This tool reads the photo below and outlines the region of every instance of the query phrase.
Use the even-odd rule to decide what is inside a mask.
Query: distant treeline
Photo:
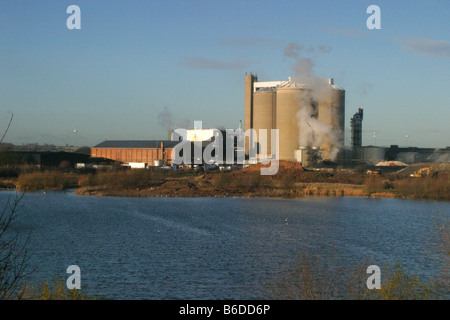
[[[24,154],[18,152],[12,151],[2,151],[4,152],[0,152],[0,166],[17,166],[29,163],[35,163],[33,157],[29,156],[28,157]]]

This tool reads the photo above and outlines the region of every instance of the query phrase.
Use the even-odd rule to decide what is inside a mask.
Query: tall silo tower
[[[253,97],[253,127],[257,133],[257,140],[260,147],[263,137],[259,133],[260,129],[267,129],[266,141],[267,149],[265,153],[262,153],[262,149],[258,150],[258,154],[259,158],[264,158],[272,156],[271,143],[271,130],[275,129],[276,125],[275,121],[276,117],[276,92],[274,88],[265,88],[265,89],[254,92]]]
[[[336,157],[336,151],[344,145],[345,110],[345,90],[335,85],[333,79],[328,79],[328,87],[322,93],[320,101],[318,103],[318,120],[330,127],[330,132],[324,133],[321,137],[322,144],[321,142],[320,148],[322,151],[322,155],[323,159],[331,159]]]
[[[323,159],[333,158],[337,150],[344,145],[345,99],[345,90],[334,85],[332,78],[313,83],[301,83],[290,77],[287,81],[276,81],[258,82],[256,76],[251,74],[245,76],[245,130],[255,129],[257,133],[257,140],[261,140],[258,134],[259,129],[268,129],[267,143],[268,147],[266,155],[270,156],[271,152],[270,129],[279,129],[279,160],[297,161],[298,150],[316,149]],[[321,129],[312,121],[308,121],[309,117],[313,118],[325,125]],[[306,111],[302,115],[300,122],[299,115],[299,110]],[[246,155],[249,149],[247,140],[246,145]],[[320,91],[316,88],[319,83]],[[259,154],[260,158],[266,156]],[[305,127],[299,129],[299,125]],[[316,144],[320,141],[320,146]]]
[[[295,150],[299,150],[299,134],[300,134],[297,115],[301,108],[303,101],[306,97],[307,93],[307,89],[301,84],[294,82],[290,82],[287,84],[277,88],[276,107],[276,128],[279,129],[279,159],[282,160],[295,161]]]
[[[245,108],[244,113],[244,132],[251,128],[253,128],[253,96],[254,84],[257,80],[257,76],[251,73],[245,76],[245,99],[244,104]],[[249,153],[249,142],[245,142],[245,154],[248,155]]]
[[[362,136],[362,129],[363,113],[363,109],[364,108],[360,107],[357,113],[355,113],[351,119],[351,139],[352,155],[353,159],[361,159]]]

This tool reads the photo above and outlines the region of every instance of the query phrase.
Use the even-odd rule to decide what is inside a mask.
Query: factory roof
[[[267,92],[271,93],[276,92],[276,87],[257,87],[259,88],[255,88],[255,93],[263,92]]]
[[[307,89],[308,87],[307,85],[299,82],[288,82],[288,83],[281,85],[276,88],[281,89],[294,89],[298,88],[303,89]]]
[[[311,81],[315,86],[320,84],[322,82],[327,83],[331,87],[336,90],[344,90],[343,88],[339,87],[334,84],[334,80],[331,78],[321,78],[301,79],[297,77],[289,77],[287,81],[279,81],[257,82],[254,83],[254,92],[269,92],[274,91],[280,89],[307,89],[311,88]]]
[[[141,148],[145,149],[154,148],[160,148],[162,142],[165,148],[173,148],[179,143],[178,141],[164,140],[107,140],[93,147],[96,148]]]

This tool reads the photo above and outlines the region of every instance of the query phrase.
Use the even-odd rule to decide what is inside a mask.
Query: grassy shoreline
[[[76,189],[74,194],[90,196],[147,197],[231,197],[276,198],[301,198],[309,196],[392,198],[450,200],[450,181],[448,172],[442,172],[437,175],[420,178],[415,178],[404,175],[393,174],[378,176],[369,176],[362,173],[337,173],[306,171],[291,167],[281,167],[278,175],[270,176],[261,176],[256,168],[222,173],[166,172],[159,170],[116,170],[102,171],[95,173],[84,173],[59,170],[28,172],[20,174],[16,177],[0,178],[0,189],[14,189],[22,191],[55,190]]]

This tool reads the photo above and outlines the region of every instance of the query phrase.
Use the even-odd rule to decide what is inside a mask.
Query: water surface
[[[436,219],[448,218],[450,206],[448,202],[388,199],[342,198],[306,198],[298,200],[224,198],[133,198],[77,196],[69,192],[41,192],[25,194],[14,228],[22,234],[32,233],[28,247],[32,254],[30,265],[35,269],[28,280],[51,280],[54,276],[67,279],[66,268],[74,263],[81,268],[82,282],[90,293],[113,299],[254,299],[267,298],[265,289],[280,273],[293,266],[299,254],[308,252],[326,259],[333,251],[341,263],[351,265],[362,262],[369,256],[373,264],[401,263],[419,276],[426,278],[436,274],[438,255],[434,246],[436,239]],[[0,201],[4,201],[12,192],[0,192]]]

